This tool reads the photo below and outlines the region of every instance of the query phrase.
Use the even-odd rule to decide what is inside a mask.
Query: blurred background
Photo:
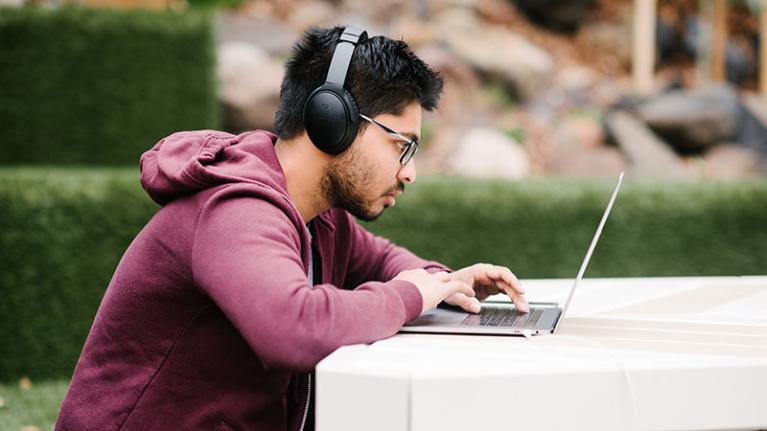
[[[210,127],[236,132],[257,128],[271,129],[282,75],[282,62],[290,53],[291,46],[308,26],[361,25],[371,33],[405,39],[415,51],[446,78],[447,87],[438,112],[424,119],[424,145],[418,159],[421,172],[515,179],[537,176],[613,177],[624,169],[632,176],[675,179],[732,178],[764,174],[767,149],[767,78],[759,35],[765,20],[761,0],[613,0],[434,0],[365,2],[360,0],[87,0],[81,1],[1,0],[22,10],[3,12],[3,108],[0,114],[7,139],[28,141],[22,151],[0,156],[0,162],[94,163],[132,164],[147,145],[178,129]],[[102,142],[101,152],[82,142],[86,138]],[[111,10],[110,18],[86,11],[81,8]],[[54,144],[62,151],[39,151]],[[131,12],[155,10],[158,16]],[[189,18],[200,13],[209,18]]]
[[[404,40],[447,81],[438,111],[425,114],[418,160],[419,180],[385,216],[365,227],[425,256],[458,267],[483,260],[510,266],[520,278],[573,278],[619,172],[627,171],[627,179],[586,277],[729,276],[767,274],[767,49],[760,36],[767,33],[767,7],[759,0],[337,0],[0,0],[0,352],[0,430],[51,430],[68,381],[103,293],[125,248],[158,208],[138,185],[138,156],[174,131],[210,128],[233,132],[271,128],[285,61],[293,44],[308,26],[359,25],[376,34]]]

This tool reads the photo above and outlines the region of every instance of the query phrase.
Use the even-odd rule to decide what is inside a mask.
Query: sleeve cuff
[[[420,315],[423,308],[423,299],[419,290],[413,283],[402,280],[392,280],[390,282],[392,286],[400,295],[405,306],[405,310],[406,314],[405,318],[405,322],[415,319]]]

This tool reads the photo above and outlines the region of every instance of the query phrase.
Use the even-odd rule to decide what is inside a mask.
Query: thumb
[[[469,297],[462,293],[457,293],[452,295],[445,300],[447,303],[461,307],[464,310],[474,313],[479,313],[481,310],[481,305],[476,297]]]

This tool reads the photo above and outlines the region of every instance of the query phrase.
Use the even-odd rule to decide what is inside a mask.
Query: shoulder
[[[232,183],[218,186],[200,193],[200,200],[197,226],[209,223],[223,223],[242,228],[250,228],[265,231],[288,233],[297,240],[304,230],[302,220],[297,210],[287,196],[265,185],[256,183]]]

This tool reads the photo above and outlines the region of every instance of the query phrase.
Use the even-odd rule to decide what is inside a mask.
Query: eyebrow
[[[420,139],[418,135],[414,133],[400,132],[398,132],[402,135],[414,141],[419,141]]]
[[[385,125],[381,123],[376,121],[376,123],[384,128],[385,130],[393,132],[408,138],[413,141],[417,141],[417,143],[420,139],[418,135],[412,132],[402,132],[396,131]]]

